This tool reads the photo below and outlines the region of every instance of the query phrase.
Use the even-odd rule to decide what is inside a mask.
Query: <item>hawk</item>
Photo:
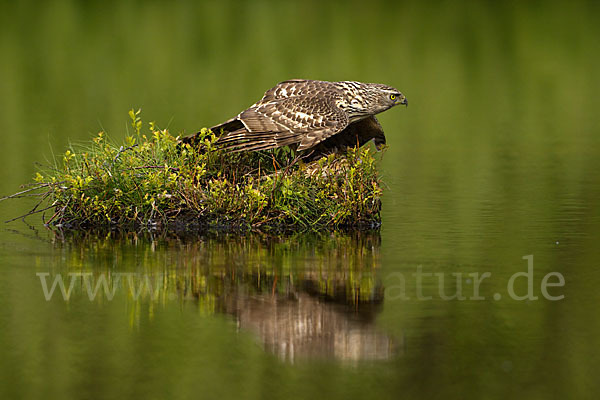
[[[233,118],[211,128],[216,135],[220,135],[216,143],[227,151],[251,151],[264,150],[287,146],[295,147],[296,151],[313,150],[319,153],[343,150],[349,146],[362,145],[373,139],[378,150],[385,144],[384,132],[375,115],[400,104],[407,106],[407,100],[403,94],[395,88],[381,84],[350,81],[331,82],[325,81],[295,79],[282,82],[267,91],[259,101]],[[182,139],[183,143],[193,143],[196,134]]]

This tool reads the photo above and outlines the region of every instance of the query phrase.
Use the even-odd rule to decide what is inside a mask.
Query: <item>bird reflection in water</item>
[[[89,258],[94,260],[94,274],[100,274],[104,263],[107,270],[113,268],[115,257],[119,259],[121,267],[131,272],[132,265],[142,266],[145,280],[161,282],[153,287],[155,297],[150,299],[142,297],[129,300],[142,303],[152,301],[167,302],[179,300],[186,304],[193,300],[205,312],[231,315],[240,330],[254,332],[267,350],[276,354],[283,360],[293,361],[304,358],[328,358],[350,361],[387,359],[396,353],[400,343],[376,327],[376,317],[383,307],[384,289],[376,275],[379,265],[380,238],[378,231],[356,232],[343,233],[279,235],[254,234],[242,235],[183,235],[165,234],[159,237],[147,234],[113,233],[102,235],[79,234],[57,237],[56,243],[79,256],[70,258],[83,266],[91,264]],[[116,276],[113,269],[110,276]]]
[[[382,304],[361,304],[356,307],[343,303],[347,299],[340,299],[342,303],[311,294],[301,289],[292,293],[269,295],[251,295],[238,293],[228,298],[225,304],[226,312],[235,315],[239,329],[254,331],[260,338],[266,350],[273,352],[283,359],[293,361],[298,358],[331,358],[343,360],[372,360],[389,358],[393,354],[395,346],[394,341],[375,327],[374,319]]]

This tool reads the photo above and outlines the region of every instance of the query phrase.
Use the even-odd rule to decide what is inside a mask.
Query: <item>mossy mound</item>
[[[122,145],[112,143],[104,133],[99,133],[88,146],[72,146],[53,167],[39,171],[30,190],[38,189],[44,191],[43,197],[47,204],[38,204],[33,211],[52,210],[52,215],[44,217],[44,223],[60,227],[75,228],[114,227],[122,229],[145,226],[156,228],[176,226],[180,229],[222,228],[227,229],[290,229],[313,230],[343,227],[371,227],[379,225],[382,189],[373,152],[369,147],[349,149],[346,155],[329,155],[308,164],[296,158],[293,150],[286,148],[260,152],[226,153],[215,146],[216,136],[208,130],[203,129],[196,146],[184,145],[168,132],[151,123],[146,133],[138,112],[130,111],[134,133],[126,137]]]

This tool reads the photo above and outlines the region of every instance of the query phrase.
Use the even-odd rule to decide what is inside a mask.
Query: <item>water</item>
[[[176,132],[191,132],[226,119],[256,101],[263,91],[284,79],[303,77],[330,80],[355,79],[397,86],[411,100],[409,109],[392,109],[380,116],[390,146],[380,166],[386,183],[380,231],[281,236],[253,235],[162,236],[145,233],[52,233],[42,227],[38,218],[3,225],[0,235],[0,394],[1,398],[443,398],[592,398],[598,391],[600,321],[597,316],[599,269],[600,123],[597,117],[600,59],[599,7],[582,2],[506,3],[332,2],[164,3],[52,1],[38,4],[23,2],[0,5],[0,119],[2,123],[0,194],[13,193],[36,172],[35,162],[44,162],[73,142],[84,142],[101,129],[118,138],[125,134],[128,108],[142,107],[144,117]],[[29,210],[32,201],[1,202],[0,217],[5,220]],[[526,271],[532,261],[532,299],[516,300],[528,292],[527,277],[517,277],[512,297],[507,284],[515,273]],[[73,286],[67,302],[58,288],[45,300],[56,277]],[[458,278],[464,299],[443,299],[456,293]],[[564,276],[564,286],[549,286],[544,296],[542,282],[559,284]],[[92,293],[104,281],[110,293]]]

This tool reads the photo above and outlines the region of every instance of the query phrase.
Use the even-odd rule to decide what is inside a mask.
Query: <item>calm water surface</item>
[[[144,117],[179,133],[222,121],[255,101],[265,89],[284,79],[303,77],[331,80],[351,79],[383,82],[400,88],[410,100],[410,108],[390,111],[380,116],[390,144],[380,164],[387,187],[383,201],[383,225],[379,231],[284,235],[188,235],[104,232],[50,232],[35,218],[3,225],[0,231],[0,398],[458,398],[585,399],[599,393],[600,277],[600,128],[598,90],[600,86],[599,7],[581,2],[509,3],[498,4],[442,2],[429,6],[414,2],[372,3],[272,2],[187,4],[121,2],[113,4],[57,1],[38,4],[22,2],[0,5],[0,48],[1,194],[14,192],[36,172],[36,165],[63,151],[69,142],[82,143],[101,129],[118,139],[125,135],[128,108],[142,107]],[[35,203],[26,200],[0,203],[2,221],[27,211]],[[512,296],[508,285],[515,273],[526,272],[532,268],[531,297],[526,276],[516,277]],[[558,284],[565,283],[542,290],[542,282]]]

